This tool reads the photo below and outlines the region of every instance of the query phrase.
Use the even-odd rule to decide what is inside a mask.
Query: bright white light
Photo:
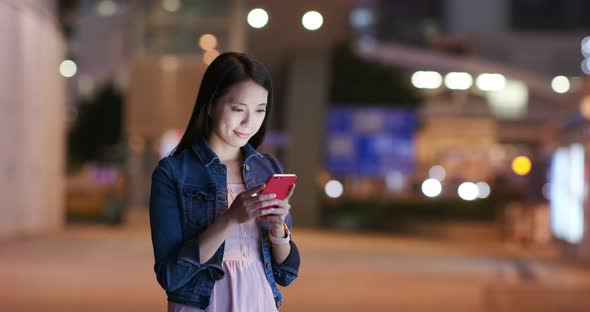
[[[568,78],[564,76],[557,76],[552,79],[551,84],[553,90],[557,93],[565,93],[569,91],[570,89],[570,82]]]
[[[180,0],[163,0],[162,2],[162,6],[166,11],[170,12],[174,12],[178,11],[181,5]]]
[[[503,75],[499,74],[484,73],[479,75],[476,79],[476,84],[478,88],[484,91],[498,91],[503,89],[506,85],[506,79]]]
[[[374,23],[374,15],[372,10],[368,8],[357,8],[353,10],[352,11],[350,15],[349,20],[349,21],[352,26],[356,28],[363,28],[369,26]]]
[[[528,87],[524,82],[515,80],[507,80],[504,89],[498,91],[488,92],[485,95],[489,103],[491,112],[497,117],[510,119],[513,118],[517,118],[522,116],[527,113],[528,95]]]
[[[105,0],[101,1],[97,4],[96,9],[99,15],[104,16],[112,16],[116,13],[118,9],[117,5],[114,1],[108,0]]]
[[[269,16],[267,12],[261,8],[257,8],[250,11],[247,16],[247,21],[250,26],[258,29],[263,27],[266,26],[269,20]]]
[[[421,189],[424,195],[432,198],[437,196],[441,193],[442,189],[442,185],[441,184],[438,180],[430,178],[431,179],[426,179],[422,184]]]
[[[586,57],[590,57],[590,35],[589,37],[585,37],[581,42],[581,53]]]
[[[465,90],[470,89],[473,83],[473,77],[468,73],[462,72],[449,72],[445,77],[444,81],[447,88],[455,90]]]
[[[77,66],[73,61],[69,60],[66,60],[62,61],[59,67],[60,74],[65,77],[67,78],[71,77],[75,75],[77,71]]]
[[[203,50],[207,51],[214,50],[217,46],[217,39],[214,35],[210,34],[205,34],[200,37],[199,41],[199,45]]]
[[[482,199],[489,197],[491,190],[490,186],[485,182],[480,182],[476,183],[476,185],[478,188],[478,197]]]
[[[590,75],[590,58],[586,58],[582,61],[581,66],[581,68],[584,73]]]
[[[479,191],[478,187],[475,183],[469,182],[463,182],[458,188],[458,194],[463,200],[470,201],[474,200],[478,197],[479,193]]]
[[[336,198],[340,197],[343,193],[343,187],[342,183],[336,180],[332,180],[328,182],[327,182],[324,189],[327,196],[328,196],[332,198]]]
[[[586,192],[587,184],[584,177],[584,153],[584,145],[575,143],[567,147],[562,147],[557,149],[553,156],[551,164],[550,189],[551,228],[555,236],[570,243],[580,243],[584,235],[584,200],[587,195]]]
[[[323,24],[323,18],[321,14],[319,12],[315,11],[310,11],[306,13],[305,13],[302,18],[302,23],[303,25],[307,30],[314,31],[320,28]]]
[[[424,89],[436,89],[440,87],[442,83],[442,76],[438,72],[432,71],[417,71],[412,75],[411,80],[412,84],[417,88]]]
[[[429,171],[429,177],[435,179],[439,181],[443,181],[445,179],[446,175],[446,171],[443,166],[438,165],[434,165],[436,166],[431,167]]]

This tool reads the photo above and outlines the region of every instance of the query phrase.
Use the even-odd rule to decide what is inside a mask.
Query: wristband
[[[291,235],[291,234],[287,225],[283,223],[284,231],[286,235],[286,237],[282,238],[277,238],[272,235],[270,229],[269,232],[269,238],[272,244],[285,244],[289,243]]]

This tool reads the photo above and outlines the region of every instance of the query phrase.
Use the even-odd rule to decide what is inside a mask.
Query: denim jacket
[[[221,265],[223,259],[225,242],[223,243],[208,262],[200,264],[199,249],[197,236],[208,228],[227,207],[227,175],[226,166],[221,163],[218,157],[210,148],[205,139],[201,140],[177,155],[164,158],[153,172],[150,199],[150,223],[155,262],[154,268],[158,282],[166,292],[169,301],[195,306],[203,310],[208,306],[215,281],[223,278],[225,273]],[[273,260],[268,234],[269,225],[267,221],[257,220],[262,242],[262,253],[266,278],[271,288],[278,309],[282,304],[282,296],[276,284],[287,286],[297,277],[300,260],[298,249],[291,239],[291,251],[286,260],[280,264]],[[241,166],[244,180],[247,190],[265,182],[274,173],[283,173],[282,167],[275,157],[269,154],[261,154],[248,144],[241,148],[245,159]],[[287,215],[285,223],[291,228],[291,216]]]

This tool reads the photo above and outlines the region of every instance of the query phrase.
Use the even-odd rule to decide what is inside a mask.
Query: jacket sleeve
[[[158,282],[165,291],[172,292],[188,283],[200,271],[209,266],[199,263],[199,248],[197,238],[185,241],[183,239],[180,211],[180,204],[171,168],[167,159],[163,159],[153,173],[152,178],[149,206],[151,233],[155,262],[154,268]]]
[[[298,272],[300,264],[300,255],[297,247],[294,241],[291,239],[290,243],[291,247],[291,251],[283,263],[279,264],[272,260],[273,274],[277,283],[282,286],[287,286],[295,280],[298,276]],[[275,172],[280,174],[284,173],[284,167],[277,159],[277,158],[270,154],[264,154],[265,156],[271,163]],[[286,218],[285,222],[291,231],[292,225],[292,218],[290,213]]]

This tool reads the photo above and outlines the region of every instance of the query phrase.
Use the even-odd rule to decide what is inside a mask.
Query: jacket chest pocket
[[[213,221],[215,210],[215,188],[206,186],[200,187],[188,185],[183,186],[184,215],[185,222],[198,232],[202,230],[212,223]]]

